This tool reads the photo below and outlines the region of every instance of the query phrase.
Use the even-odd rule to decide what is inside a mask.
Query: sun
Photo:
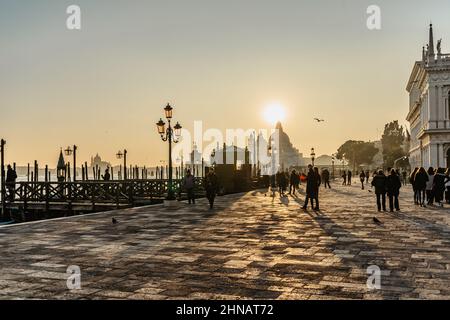
[[[285,109],[283,105],[277,102],[276,103],[272,103],[266,106],[266,107],[263,112],[263,116],[265,120],[266,121],[272,125],[276,124],[278,122],[282,122],[286,119],[286,114]]]

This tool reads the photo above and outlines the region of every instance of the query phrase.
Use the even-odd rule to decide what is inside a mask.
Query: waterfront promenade
[[[269,299],[369,299],[450,298],[450,208],[418,208],[412,204],[409,187],[401,191],[401,213],[379,213],[375,211],[374,194],[355,186],[341,186],[336,183],[331,190],[321,189],[321,212],[302,211],[303,191],[300,197],[272,198],[262,190],[218,197],[216,210],[207,210],[206,200],[202,199],[194,206],[183,204],[175,210],[158,205],[4,227],[0,227],[0,299]],[[67,289],[67,266],[79,266],[81,271],[81,290]],[[381,270],[381,289],[369,290],[366,283],[368,278],[367,268],[376,264]],[[373,216],[381,220],[381,224],[374,223]],[[119,221],[116,225],[110,221],[113,217]]]

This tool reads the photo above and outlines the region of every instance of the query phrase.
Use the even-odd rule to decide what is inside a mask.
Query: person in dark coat
[[[401,183],[400,177],[394,169],[392,169],[389,176],[387,177],[386,181],[386,185],[387,193],[389,200],[389,207],[391,212],[393,212],[395,206],[396,211],[400,211],[399,204],[399,192],[402,184]]]
[[[102,175],[102,179],[105,181],[110,181],[111,176],[109,172],[109,168],[106,168],[105,171],[104,175]]]
[[[432,191],[435,198],[435,200],[438,204],[439,206],[443,206],[442,201],[444,200],[445,182],[446,179],[445,174],[445,169],[441,168],[438,168],[435,175],[433,183],[433,191]]]
[[[363,191],[364,189],[364,182],[366,178],[366,175],[364,171],[362,170],[360,174],[360,178],[362,189]]]
[[[316,180],[316,189],[314,190],[315,200],[316,201],[314,210],[319,211],[319,191],[321,183],[321,177],[319,173],[319,171],[317,167],[314,167],[314,172]]]
[[[17,173],[16,172],[10,165],[7,166],[6,181],[5,179],[6,186],[8,190],[8,194],[9,196],[10,202],[13,202],[15,197],[15,186],[17,177]]]
[[[293,170],[291,173],[289,181],[290,183],[289,190],[289,194],[291,194],[295,195],[296,190],[298,187],[299,183],[299,179],[300,179],[298,174],[297,174],[296,170]]]
[[[352,183],[352,172],[349,170],[347,174],[347,185],[351,185]]]
[[[411,174],[409,178],[410,182],[410,183],[412,186],[414,194],[414,202],[416,205],[419,204],[418,197],[418,193],[415,187],[414,180],[415,180],[415,176],[417,172],[419,169],[420,168],[416,167]]]
[[[206,176],[205,179],[204,185],[206,192],[206,197],[209,201],[210,209],[213,209],[214,201],[218,191],[219,187],[219,182],[217,176],[214,171],[215,170],[210,170]]]
[[[301,208],[306,211],[309,200],[311,201],[311,206],[314,211],[314,201],[313,201],[316,197],[315,192],[317,189],[317,182],[316,175],[311,165],[308,166],[308,171],[306,185],[306,196],[304,206]]]
[[[348,172],[344,171],[342,176],[343,180],[343,181],[342,185],[346,185],[347,183],[347,173]]]
[[[427,206],[425,205],[426,195],[425,197],[426,191],[426,186],[429,179],[428,175],[426,171],[422,166],[416,173],[414,179],[414,184],[413,184],[416,191],[417,195],[418,204],[422,207],[423,207]]]
[[[328,169],[324,169],[322,172],[322,180],[324,184],[324,187],[327,188],[327,185],[331,190],[330,181],[329,183],[330,179],[330,173]]]
[[[369,182],[370,173],[369,170],[366,170],[365,174],[366,176],[366,184],[370,183]]]
[[[373,179],[371,183],[374,188],[375,186],[375,195],[376,193],[378,211],[382,211],[380,210],[386,211],[386,177],[381,169],[380,169]]]

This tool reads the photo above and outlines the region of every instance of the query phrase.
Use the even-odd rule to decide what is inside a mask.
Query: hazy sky
[[[139,164],[154,164],[167,157],[167,148],[156,133],[155,123],[162,115],[162,109],[169,100],[175,107],[174,116],[186,128],[191,129],[195,120],[202,120],[204,128],[269,128],[262,115],[265,106],[273,100],[284,104],[288,117],[283,125],[294,143],[305,155],[314,146],[318,155],[333,152],[348,139],[376,140],[387,121],[398,119],[403,123],[408,110],[408,98],[405,88],[414,61],[421,58],[421,46],[427,42],[428,24],[432,21],[435,27],[435,39],[443,38],[443,52],[450,52],[450,1],[321,0],[177,0],[125,0],[0,0],[0,136],[7,140],[7,160],[25,164],[36,159],[42,164],[55,165],[60,147],[76,143],[79,147],[79,159],[84,161],[97,152],[115,164],[114,154],[125,146],[129,152],[129,162]],[[82,31],[69,31],[66,27],[66,8],[72,4],[80,5],[82,12]],[[380,5],[382,12],[382,30],[370,32],[366,26],[366,8],[371,4]],[[325,118],[326,122],[318,124],[311,119],[316,116]]]

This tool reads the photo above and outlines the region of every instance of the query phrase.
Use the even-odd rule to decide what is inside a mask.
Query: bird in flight
[[[320,122],[324,122],[325,120],[324,119],[314,118],[314,120],[320,123]]]

